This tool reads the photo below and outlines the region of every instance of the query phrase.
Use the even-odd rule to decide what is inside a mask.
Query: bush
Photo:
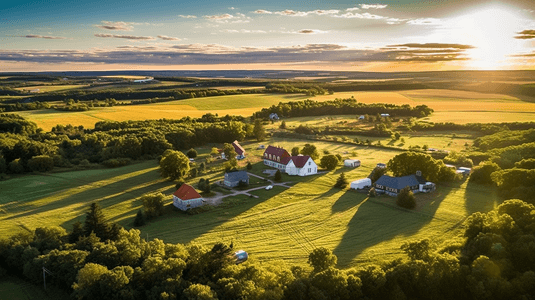
[[[369,191],[368,196],[371,197],[376,197],[377,195],[377,193],[375,187],[372,187]]]
[[[123,166],[128,165],[130,164],[132,160],[129,158],[116,158],[114,159],[109,159],[100,163],[103,165],[110,168],[114,168]]]
[[[404,208],[411,209],[412,209],[416,206],[415,197],[412,191],[409,186],[407,186],[400,191],[397,197],[397,199],[396,204]]]
[[[146,218],[151,218],[162,215],[163,214],[164,202],[165,196],[161,193],[150,193],[148,194],[144,194],[141,198],[146,216],[148,217]]]
[[[21,160],[20,159],[16,159],[9,163],[8,167],[10,172],[16,174],[20,174],[24,172],[25,170]]]
[[[246,170],[251,170],[252,168],[252,164],[249,162],[248,161],[246,168],[248,169]]]
[[[139,209],[134,221],[134,225],[135,227],[139,227],[145,225],[145,219],[141,209]]]
[[[332,155],[327,155],[322,157],[320,161],[320,166],[328,170],[334,170],[337,166],[339,162],[340,162],[336,156],[331,154]]]
[[[199,181],[198,185],[197,185],[200,190],[206,193],[210,193],[211,189],[210,183],[209,179],[207,179],[201,178]]]
[[[277,170],[274,177],[274,180],[278,182],[281,181],[282,177],[282,175],[280,171],[281,170]]]
[[[187,158],[196,158],[198,154],[196,150],[192,148],[185,154],[189,157]]]
[[[54,166],[54,161],[52,157],[45,155],[41,155],[39,156],[35,156],[31,158],[28,162],[28,167],[33,171],[43,172],[47,172],[52,170]]]

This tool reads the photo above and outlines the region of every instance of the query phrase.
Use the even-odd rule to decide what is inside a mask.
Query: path
[[[216,195],[212,197],[208,198],[205,198],[205,203],[216,206],[220,204],[224,198],[232,196],[234,196],[242,194],[249,196],[254,196],[252,197],[258,198],[258,196],[255,196],[249,193],[249,192],[257,190],[264,189],[269,185],[276,186],[280,186],[288,188],[292,187],[288,185],[292,182],[274,183],[272,180],[268,179],[266,180],[270,183],[267,185],[240,191],[235,191],[231,194],[223,195],[222,193],[218,192],[213,192],[217,194]],[[261,179],[263,180],[266,178],[248,172],[247,174],[250,176],[256,177]]]

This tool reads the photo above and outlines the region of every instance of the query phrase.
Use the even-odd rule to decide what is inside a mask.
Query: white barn
[[[344,166],[347,167],[359,167],[361,163],[360,160],[347,159],[345,160],[344,161]]]
[[[352,189],[361,189],[372,186],[372,183],[370,178],[365,178],[357,180],[351,182],[350,187]]]

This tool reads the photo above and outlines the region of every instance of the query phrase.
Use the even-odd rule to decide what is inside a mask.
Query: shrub
[[[375,187],[373,187],[369,190],[368,195],[370,197],[376,197],[377,195],[377,193]]]
[[[274,177],[274,180],[279,182],[280,180],[281,182],[282,176],[282,175],[280,171],[281,170],[277,170]]]
[[[142,201],[145,213],[148,218],[152,218],[163,214],[164,202],[165,196],[161,193],[148,193],[150,194],[145,194],[141,197],[141,201]]]
[[[16,159],[9,163],[8,167],[10,172],[12,173],[19,174],[24,172],[25,170],[21,160],[20,159]]]
[[[189,157],[187,158],[196,158],[198,154],[196,150],[192,148],[185,154]]]
[[[338,158],[334,155],[330,154],[332,155],[327,155],[322,157],[320,161],[320,166],[328,170],[334,170],[338,164],[339,162]]]
[[[248,169],[246,170],[251,170],[252,168],[252,164],[249,162],[248,161],[246,168]]]
[[[54,166],[54,161],[52,157],[45,155],[41,155],[39,156],[35,156],[31,158],[28,162],[28,167],[33,171],[43,172],[47,172],[52,170]]]
[[[134,222],[134,226],[137,227],[139,227],[145,225],[145,219],[141,209],[140,209],[136,215]]]
[[[412,191],[409,186],[407,186],[400,191],[397,197],[397,199],[396,204],[404,208],[411,209],[412,209],[416,206],[415,197]]]

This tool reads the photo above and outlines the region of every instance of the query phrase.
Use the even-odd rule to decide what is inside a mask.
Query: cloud
[[[166,36],[164,35],[158,35],[157,37],[163,40],[172,41],[180,41],[181,39],[179,38]]]
[[[300,17],[304,17],[310,15],[333,15],[337,14],[341,11],[339,10],[320,10],[320,9],[309,11],[296,11],[288,9],[287,10],[279,11],[274,12],[262,9],[257,10],[253,13],[260,14],[275,14],[285,16]]]
[[[351,8],[347,8],[346,11],[352,11],[359,10],[361,9],[357,7],[353,7]]]
[[[32,38],[49,39],[66,39],[65,37],[51,36],[46,36],[31,34],[23,36],[20,37],[28,38]]]
[[[93,25],[96,27],[103,29],[111,30],[124,31],[132,31],[133,27],[132,26],[133,23],[122,22],[102,21],[100,22],[104,24],[98,25]]]
[[[220,32],[233,33],[258,33],[262,34],[267,33],[266,31],[262,30],[253,30],[243,29],[239,30],[228,29],[224,30],[220,30]]]
[[[368,19],[378,20],[381,19],[388,19],[388,18],[384,16],[376,15],[368,13],[362,13],[364,14],[359,13],[347,12],[347,13],[340,15],[335,15],[332,17],[345,18],[349,18]]]
[[[360,4],[361,8],[364,9],[383,9],[387,7],[387,5],[377,4]]]
[[[197,16],[193,15],[178,15],[178,17],[190,19],[193,18],[197,18]]]
[[[251,18],[241,13],[237,13],[234,15],[226,13],[218,15],[207,15],[203,16],[205,19],[219,23],[249,23],[251,19]]]
[[[291,33],[308,34],[315,34],[326,33],[329,31],[324,31],[316,29],[301,29],[303,30],[299,30],[296,32],[289,32]]]
[[[108,38],[117,38],[135,40],[152,40],[156,39],[154,37],[146,36],[137,36],[125,35],[99,34],[97,34],[93,35],[97,37]]]
[[[442,20],[435,18],[417,18],[419,19],[414,19],[407,21],[407,24],[414,25],[428,25],[426,26],[433,25],[440,25],[443,23]]]
[[[255,10],[254,13],[259,14],[273,14],[273,12],[267,10],[261,9],[257,9],[259,10]]]
[[[515,39],[535,39],[535,30],[523,30],[523,31],[516,33],[520,35],[515,36]]]
[[[370,62],[428,62],[460,61],[468,59],[465,53],[468,45],[452,46],[458,44],[442,44],[444,48],[437,48],[429,45],[439,45],[437,44],[414,44],[420,47],[405,46],[412,44],[396,45],[380,49],[356,49],[336,44],[312,44],[292,46],[270,47],[233,47],[216,44],[182,44],[178,45],[136,46],[121,46],[112,50],[106,49],[95,49],[86,51],[78,50],[0,50],[0,61],[38,62],[45,63],[66,63],[70,62],[83,63],[122,64],[157,65],[206,65],[229,64],[276,63],[347,63]]]
[[[458,49],[463,50],[476,48],[474,46],[462,44],[458,44],[436,43],[423,43],[425,44],[417,43],[406,43],[408,44],[390,45],[386,46],[389,48],[421,48],[430,49],[428,48],[437,49]]]
[[[204,18],[211,20],[221,20],[230,19],[234,18],[234,16],[230,14],[226,13],[225,14],[217,15],[205,15]]]

